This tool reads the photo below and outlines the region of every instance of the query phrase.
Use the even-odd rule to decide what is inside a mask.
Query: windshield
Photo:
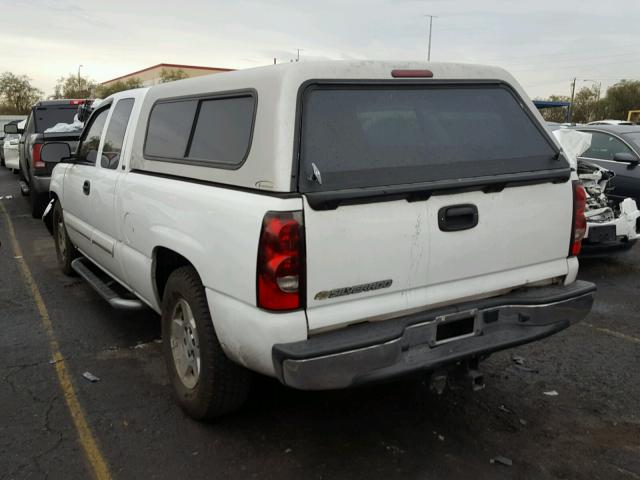
[[[534,123],[511,91],[500,85],[401,85],[314,86],[304,94],[301,140],[300,189],[307,192],[445,180],[568,167],[566,162],[558,160],[555,148]],[[321,176],[322,184],[313,178],[314,164]]]
[[[77,111],[78,107],[69,105],[70,106],[62,106],[40,107],[36,108],[35,113],[35,129],[36,133],[41,133],[59,123],[73,123],[74,117]]]

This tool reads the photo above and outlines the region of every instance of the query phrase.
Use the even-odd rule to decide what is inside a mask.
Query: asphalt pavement
[[[249,402],[242,411],[207,425],[190,420],[174,403],[161,355],[159,316],[152,312],[126,313],[112,309],[81,279],[66,277],[57,268],[53,241],[41,221],[30,218],[26,199],[20,196],[15,174],[0,169],[0,479],[57,478],[171,479],[175,478],[374,479],[380,478],[431,479],[557,478],[562,479],[640,479],[640,246],[613,258],[581,261],[580,278],[598,283],[595,307],[586,320],[546,340],[493,355],[481,365],[488,386],[476,394],[461,386],[446,390],[441,396],[430,392],[425,376],[353,390],[329,392],[298,392],[269,379],[257,379]],[[9,217],[22,255],[16,255],[5,211]],[[101,379],[93,384],[82,377],[88,371]],[[25,267],[34,283],[25,280]]]

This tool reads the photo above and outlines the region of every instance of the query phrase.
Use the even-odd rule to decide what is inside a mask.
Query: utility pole
[[[433,17],[434,18],[438,18],[437,16],[431,15],[425,15],[425,17],[429,17],[429,27],[428,48],[428,59],[427,57],[428,62],[430,62],[431,50],[432,30]]]
[[[573,104],[575,95],[575,87],[577,79],[578,78],[574,77],[572,82],[571,93],[571,98],[569,107],[568,122],[572,123],[573,108]]]
[[[81,78],[80,71],[83,66],[83,65],[80,64],[78,67],[78,75],[77,73],[78,79],[78,90],[80,90],[81,86]]]

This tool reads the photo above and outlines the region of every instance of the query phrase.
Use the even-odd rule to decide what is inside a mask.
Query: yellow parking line
[[[640,344],[640,338],[639,338],[619,332],[602,327],[597,327],[594,325],[586,322],[582,322],[587,326],[592,328],[599,332],[603,333],[634,343]]]
[[[18,263],[23,280],[29,291],[34,301],[39,313],[43,327],[47,335],[59,383],[87,460],[96,479],[101,480],[107,480],[111,478],[107,462],[103,456],[87,422],[83,409],[78,400],[67,365],[60,351],[59,347],[48,312],[38,287],[23,256],[20,246],[17,240],[14,227],[5,206],[0,201],[0,209],[6,220],[7,228],[10,237],[12,249]]]

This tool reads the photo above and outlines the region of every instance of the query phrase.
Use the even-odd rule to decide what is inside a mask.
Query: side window
[[[195,100],[160,103],[154,106],[150,115],[144,151],[146,155],[169,158],[182,158],[185,154],[198,102]]]
[[[590,148],[586,152],[582,154],[582,157],[606,160],[613,160],[615,155],[618,153],[628,153],[633,154],[632,150],[617,138],[611,135],[599,132],[586,132],[592,134],[592,140]]]
[[[83,139],[78,153],[78,162],[91,165],[95,165],[96,159],[101,137],[105,124],[109,108],[105,108],[97,113],[92,119],[86,134]]]
[[[247,156],[250,146],[256,100],[253,95],[241,95],[236,97],[229,97],[194,99],[161,102],[156,104],[151,111],[144,151],[145,155],[198,164],[223,167],[240,165]]]
[[[101,168],[115,169],[118,167],[126,130],[134,103],[134,99],[122,99],[117,102],[110,119],[106,132],[101,158]]]
[[[240,164],[244,159],[249,147],[252,125],[254,106],[254,97],[244,97],[219,99],[202,101],[196,123],[192,140],[187,157],[191,159],[230,165]]]

